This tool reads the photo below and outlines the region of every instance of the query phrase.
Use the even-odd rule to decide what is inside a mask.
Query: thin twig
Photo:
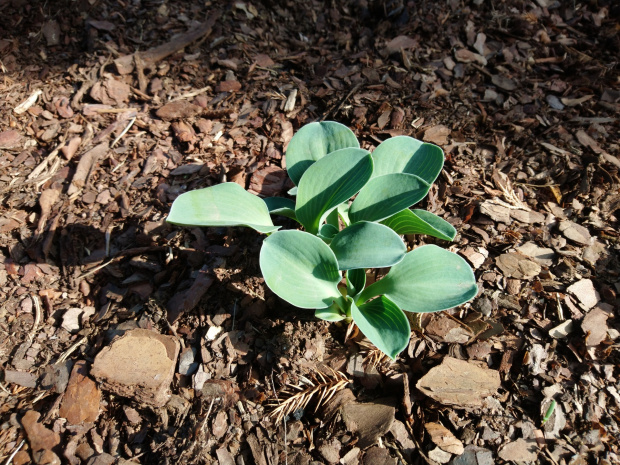
[[[116,144],[128,131],[134,123],[136,120],[136,116],[132,117],[128,124],[115,140],[111,143],[110,148],[113,148]]]
[[[285,465],[288,465],[288,454],[287,433],[287,427],[286,416],[284,416],[282,420],[283,424],[284,432],[284,436],[285,458]],[[273,369],[271,372],[271,380],[273,392],[278,404],[280,404],[279,398],[278,398],[273,377]]]
[[[10,455],[5,463],[5,465],[9,465],[12,461],[15,456],[23,446],[25,444],[25,440],[24,438],[17,448],[13,451],[11,455]]]

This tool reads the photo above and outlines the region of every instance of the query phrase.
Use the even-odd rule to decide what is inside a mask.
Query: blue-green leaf
[[[332,305],[333,301],[341,296],[337,286],[341,279],[336,258],[330,248],[321,239],[306,232],[294,230],[277,231],[265,239],[261,249],[259,262],[261,270],[267,285],[273,292],[286,301],[300,308],[324,308]]]
[[[339,123],[330,121],[310,123],[304,126],[295,134],[289,143],[286,153],[286,163],[289,176],[296,185],[298,185],[304,173],[312,164],[328,154],[337,150],[345,148],[359,148],[359,143],[354,133],[347,127]]]
[[[377,223],[365,222],[356,223],[342,230],[332,239],[330,246],[336,256],[340,270],[346,270],[364,268],[375,268],[388,267],[394,265],[402,260],[406,253],[406,245],[396,233],[386,226]]]
[[[366,282],[366,274],[365,269],[351,269],[346,272],[346,279],[347,295],[353,297],[357,296],[364,289]]]
[[[456,230],[451,224],[434,214],[424,210],[416,209],[412,210],[406,209],[382,221],[382,223],[392,229],[398,234],[425,234],[445,240],[453,240],[456,234]]]
[[[372,154],[375,165],[375,169],[373,173],[373,177],[395,173],[401,173],[414,174],[425,180],[428,184],[432,184],[439,174],[443,166],[444,161],[444,157],[442,149],[435,145],[423,142],[407,136],[397,136],[386,140],[379,145]]]
[[[448,309],[463,304],[476,296],[478,289],[473,271],[463,258],[456,254],[443,249],[434,245],[426,245],[409,252],[401,262],[392,267],[386,276],[366,288],[355,300],[360,303],[380,295],[384,295],[404,310],[412,312],[433,312]]]
[[[409,322],[406,316],[398,306],[385,297],[381,297],[358,307],[351,301],[351,315],[353,320],[363,334],[380,350],[387,355],[394,361],[399,353],[407,347],[410,337],[411,332]]]
[[[383,220],[423,199],[427,194],[430,188],[430,184],[415,175],[400,173],[394,173],[372,178],[361,190],[349,208],[349,217],[352,223],[356,223],[360,221],[379,221]]]
[[[246,226],[263,233],[269,233],[277,230],[280,226],[274,226],[271,219],[266,204],[258,197],[249,193],[236,183],[224,183],[209,187],[191,191],[180,195],[173,203],[167,222],[182,226]]]
[[[290,199],[279,197],[272,197],[268,198],[264,198],[263,200],[267,206],[270,214],[284,216],[292,219],[297,220],[295,213],[295,202]]]
[[[336,227],[331,224],[323,224],[320,228],[317,235],[322,239],[328,244],[330,244],[333,238],[337,235],[339,231]]]
[[[328,307],[324,308],[315,310],[315,315],[316,317],[326,321],[334,322],[343,320],[346,316],[342,312],[339,306],[335,303]]]
[[[361,189],[371,176],[373,167],[372,158],[368,152],[362,149],[346,148],[331,153],[325,156],[308,168],[301,179],[298,190],[295,213],[298,219],[309,233],[317,234],[323,215],[347,200]]]

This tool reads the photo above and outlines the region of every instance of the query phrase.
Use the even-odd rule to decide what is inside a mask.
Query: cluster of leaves
[[[361,148],[353,132],[344,125],[334,122],[319,122],[303,126],[290,141],[286,154],[288,174],[296,186],[288,193],[296,199],[278,197],[262,199],[249,193],[236,183],[225,183],[183,194],[175,200],[168,218],[169,223],[186,226],[246,226],[268,235],[260,250],[260,267],[267,285],[277,295],[297,307],[315,309],[316,316],[327,321],[352,320],[372,343],[393,359],[407,346],[410,336],[409,322],[404,312],[435,312],[462,304],[477,295],[477,288],[472,270],[461,257],[434,245],[425,245],[408,252],[401,234],[424,234],[451,241],[457,232],[448,222],[429,212],[410,208],[425,197],[443,167],[444,155],[439,147],[405,136],[394,137],[382,143],[371,153]],[[282,230],[273,223],[270,215],[282,215],[297,221],[305,230]],[[366,287],[366,269],[392,267],[385,277]]]

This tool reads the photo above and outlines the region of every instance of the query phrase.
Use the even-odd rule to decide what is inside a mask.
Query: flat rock
[[[177,119],[193,117],[203,112],[203,108],[198,105],[196,105],[184,100],[171,102],[163,106],[156,111],[156,115],[163,120],[168,121]]]
[[[133,398],[140,402],[159,407],[164,406],[170,397],[170,392],[169,388],[173,378],[180,347],[177,338],[160,334],[153,331],[142,329],[134,329],[127,332],[122,336],[112,341],[110,345],[101,350],[95,359],[91,373],[102,385],[106,389],[121,396]]]
[[[538,276],[542,269],[538,263],[530,260],[526,256],[515,253],[505,253],[496,258],[496,264],[501,270],[505,277],[513,277],[519,279],[529,279]]]
[[[461,407],[479,407],[483,405],[483,400],[487,397],[495,394],[500,386],[500,377],[498,371],[483,368],[473,363],[449,357],[445,357],[441,365],[433,368],[422,378],[418,382],[416,386],[424,394],[445,405],[453,405]]]
[[[576,297],[579,301],[586,309],[590,309],[594,307],[600,300],[600,295],[595,289],[592,281],[588,279],[583,279],[578,281],[567,288],[567,292],[571,294]]]
[[[342,414],[343,418],[348,431],[358,434],[359,438],[357,445],[363,449],[376,443],[379,438],[388,432],[394,421],[395,412],[395,408],[384,403],[375,402],[373,403],[360,403],[355,402],[343,405]]]
[[[516,462],[536,462],[539,448],[538,447],[535,439],[526,439],[520,438],[503,446],[498,453],[499,457],[507,461]]]
[[[77,361],[74,366],[65,392],[62,401],[59,412],[59,416],[65,418],[69,424],[75,425],[84,422],[93,422],[98,418],[101,394],[95,382],[88,377],[88,369],[86,361]]]

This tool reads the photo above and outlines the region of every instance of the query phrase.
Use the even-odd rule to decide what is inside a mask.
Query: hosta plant
[[[443,167],[444,155],[439,147],[405,136],[393,137],[380,144],[372,153],[361,148],[353,132],[344,125],[334,122],[315,122],[302,127],[290,141],[286,154],[288,173],[296,187],[288,193],[296,200],[279,197],[262,199],[246,191],[236,183],[224,183],[182,194],[173,203],[167,222],[183,226],[245,226],[267,235],[261,249],[259,263],[267,286],[276,294],[296,307],[314,309],[317,317],[328,321],[351,320],[376,347],[393,359],[407,346],[410,336],[409,322],[404,312],[436,312],[465,303],[476,295],[477,288],[472,270],[461,257],[434,245],[425,245],[408,252],[401,234],[424,234],[451,241],[457,232],[448,222],[428,211],[409,208],[425,197]],[[294,219],[304,229],[282,230],[272,222],[271,215],[281,215]],[[366,269],[392,267],[383,278],[366,287]]]

